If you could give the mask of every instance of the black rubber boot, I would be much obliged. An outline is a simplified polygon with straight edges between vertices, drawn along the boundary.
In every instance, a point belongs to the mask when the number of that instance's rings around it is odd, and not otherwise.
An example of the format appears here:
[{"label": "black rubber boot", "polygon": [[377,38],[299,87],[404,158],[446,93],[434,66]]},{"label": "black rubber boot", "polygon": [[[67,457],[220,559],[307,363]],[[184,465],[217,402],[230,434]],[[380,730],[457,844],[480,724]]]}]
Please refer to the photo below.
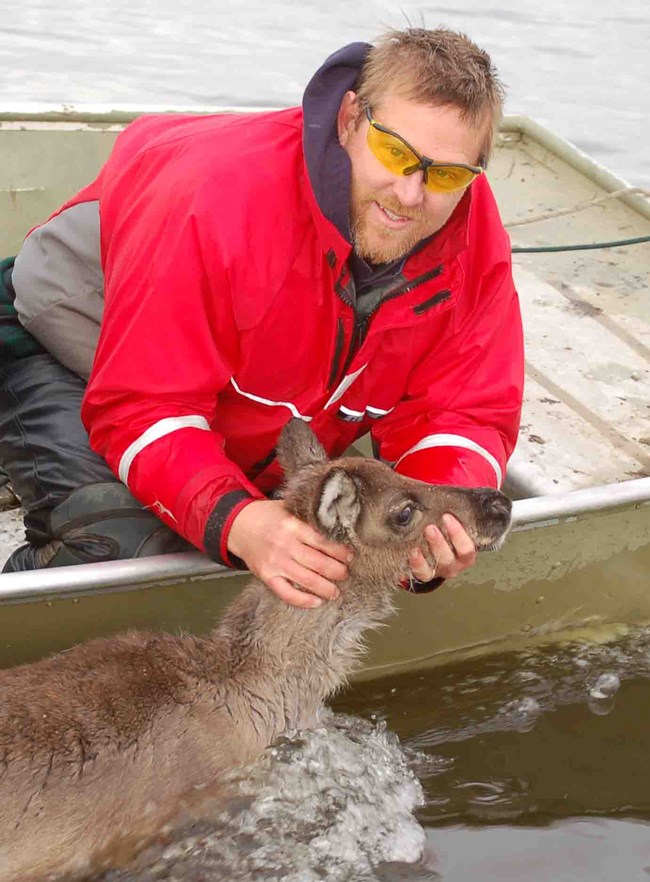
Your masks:
[{"label": "black rubber boot", "polygon": [[16,550],[6,563],[3,572],[10,572],[113,560],[120,560],[190,550],[192,546],[165,525],[151,512],[142,508],[124,485],[116,482],[87,485],[76,490],[65,500],[48,513],[36,513],[26,520],[28,544]]}]

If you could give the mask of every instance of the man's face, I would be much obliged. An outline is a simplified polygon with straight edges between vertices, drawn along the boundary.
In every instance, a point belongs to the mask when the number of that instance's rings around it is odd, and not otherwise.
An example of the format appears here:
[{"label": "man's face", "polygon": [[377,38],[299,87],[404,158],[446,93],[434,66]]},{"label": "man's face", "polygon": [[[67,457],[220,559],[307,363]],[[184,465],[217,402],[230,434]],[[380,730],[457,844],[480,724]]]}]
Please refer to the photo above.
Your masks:
[{"label": "man's face", "polygon": [[[358,108],[353,92],[347,92],[342,103],[338,119],[340,141],[351,161],[350,223],[355,252],[370,263],[391,262],[409,253],[417,243],[439,230],[447,222],[466,190],[449,193],[434,192],[425,187],[422,170],[409,175],[396,175],[386,169],[372,153],[367,143],[368,121],[365,117],[357,127]],[[434,107],[389,94],[372,108],[373,117],[403,138],[422,154],[438,162],[461,163],[477,166],[487,127],[473,127],[461,119],[460,111],[453,106]]]}]

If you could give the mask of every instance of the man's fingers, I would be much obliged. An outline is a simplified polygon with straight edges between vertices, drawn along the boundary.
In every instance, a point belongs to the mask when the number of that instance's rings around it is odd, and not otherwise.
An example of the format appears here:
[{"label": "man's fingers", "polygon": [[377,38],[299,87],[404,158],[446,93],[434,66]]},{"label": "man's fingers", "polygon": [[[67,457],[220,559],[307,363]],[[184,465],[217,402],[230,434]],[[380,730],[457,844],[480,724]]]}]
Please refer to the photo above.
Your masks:
[{"label": "man's fingers", "polygon": [[472,565],[475,561],[476,555],[476,551],[474,543],[465,530],[464,526],[452,515],[446,513],[443,517],[443,522],[454,550],[456,556],[464,565]]},{"label": "man's fingers", "polygon": [[444,536],[438,528],[434,526],[428,526],[425,531],[425,535],[429,545],[432,554],[437,564],[436,569],[439,574],[441,569],[447,572],[455,567],[456,561],[456,557],[453,550],[448,543]]},{"label": "man's fingers", "polygon": [[436,562],[436,575],[446,578],[456,575],[475,563],[476,551],[474,544],[462,525],[456,518],[446,513],[442,519],[447,535],[446,537],[436,525],[429,525],[424,532],[432,554]]},{"label": "man's fingers", "polygon": [[321,551],[329,557],[332,557],[345,564],[349,563],[352,559],[353,553],[351,549],[340,543],[337,543],[323,536],[311,527],[299,521],[301,529],[297,535],[303,543]]},{"label": "man's fingers", "polygon": [[333,600],[341,595],[335,582],[345,580],[348,575],[347,565],[351,559],[350,549],[319,535],[317,531],[288,512],[280,500],[257,500],[243,508],[231,525],[227,549],[244,560],[250,570],[284,601],[290,604],[305,608],[317,606],[324,600]]},{"label": "man's fingers", "polygon": [[411,551],[409,555],[409,563],[413,577],[422,582],[430,581],[435,575],[435,569],[426,559],[421,549],[417,548]]},{"label": "man's fingers", "polygon": [[288,580],[281,576],[273,576],[264,580],[269,588],[282,600],[288,604],[301,608],[310,609],[321,606],[323,602],[320,598],[295,588]]},{"label": "man's fingers", "polygon": [[305,568],[319,574],[329,581],[344,581],[349,575],[348,568],[345,564],[307,545],[301,545],[294,553],[294,560]]},{"label": "man's fingers", "polygon": [[332,600],[337,598],[340,594],[338,587],[318,573],[306,568],[296,561],[292,561],[287,564],[285,572],[287,578],[297,585],[318,596],[326,600]]}]

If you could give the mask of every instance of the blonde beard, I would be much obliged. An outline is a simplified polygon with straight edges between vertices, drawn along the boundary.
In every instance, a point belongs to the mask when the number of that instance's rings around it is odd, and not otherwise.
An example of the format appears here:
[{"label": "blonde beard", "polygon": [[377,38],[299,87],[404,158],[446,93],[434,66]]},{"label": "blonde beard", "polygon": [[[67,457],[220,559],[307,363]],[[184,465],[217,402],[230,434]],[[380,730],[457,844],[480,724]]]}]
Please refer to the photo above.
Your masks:
[{"label": "blonde beard", "polygon": [[[353,179],[350,203],[350,222],[353,247],[357,255],[372,264],[390,263],[410,253],[417,244],[440,228],[441,224],[433,224],[422,210],[405,208],[395,197],[378,193],[359,196]],[[374,202],[378,202],[390,211],[415,221],[407,231],[393,230],[373,224],[369,220],[370,208]]]}]

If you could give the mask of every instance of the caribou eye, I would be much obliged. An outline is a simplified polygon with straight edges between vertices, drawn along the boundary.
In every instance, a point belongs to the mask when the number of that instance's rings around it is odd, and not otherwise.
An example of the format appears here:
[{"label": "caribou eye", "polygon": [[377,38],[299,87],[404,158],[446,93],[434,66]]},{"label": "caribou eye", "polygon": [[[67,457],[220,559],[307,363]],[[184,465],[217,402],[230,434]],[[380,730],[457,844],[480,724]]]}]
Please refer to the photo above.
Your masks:
[{"label": "caribou eye", "polygon": [[395,518],[396,524],[403,527],[406,526],[411,522],[415,509],[412,505],[406,506],[398,512]]}]

